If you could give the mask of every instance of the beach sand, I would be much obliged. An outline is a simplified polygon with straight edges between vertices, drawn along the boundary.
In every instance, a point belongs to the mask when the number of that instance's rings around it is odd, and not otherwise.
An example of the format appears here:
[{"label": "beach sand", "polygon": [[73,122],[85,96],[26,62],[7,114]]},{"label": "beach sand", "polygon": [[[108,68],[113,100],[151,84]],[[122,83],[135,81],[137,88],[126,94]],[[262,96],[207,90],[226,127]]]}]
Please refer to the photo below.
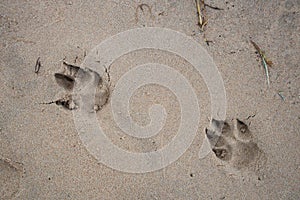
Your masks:
[{"label": "beach sand", "polygon": [[[122,0],[100,1],[66,0],[56,2],[43,0],[21,1],[3,0],[0,4],[0,49],[1,53],[0,68],[0,107],[0,199],[296,199],[300,199],[300,130],[300,70],[299,66],[300,42],[300,0],[270,1],[258,1],[250,0],[206,1],[209,5],[218,6],[224,10],[216,10],[206,7],[208,22],[205,32],[206,39],[213,41],[208,46],[199,30],[195,0],[165,1],[150,0],[138,1]],[[261,168],[262,176],[246,169],[231,171],[211,153],[203,159],[199,159],[198,153],[205,136],[204,129],[210,125],[211,112],[209,92],[202,76],[186,60],[169,52],[147,49],[129,53],[116,60],[110,67],[111,91],[123,75],[135,66],[150,62],[155,62],[165,64],[177,70],[189,80],[195,91],[199,102],[200,118],[198,130],[192,144],[179,159],[162,169],[147,173],[127,173],[113,169],[103,164],[93,157],[79,137],[73,118],[72,112],[54,104],[41,104],[61,98],[65,91],[55,82],[54,73],[61,72],[63,59],[79,66],[92,49],[106,39],[116,34],[130,29],[144,27],[157,27],[168,28],[185,34],[191,37],[203,47],[213,59],[223,79],[227,98],[227,120],[231,120],[237,118],[247,123],[255,138],[256,143],[266,156],[266,160]],[[132,119],[142,126],[149,124],[148,107],[157,101],[164,106],[168,116],[164,127],[156,137],[149,139],[137,139],[122,132],[113,119],[109,101],[97,114],[101,126],[111,140],[121,148],[134,152],[142,152],[155,151],[170,142],[175,135],[180,123],[180,107],[175,95],[168,89],[155,85],[149,85],[138,89],[130,101]],[[270,86],[267,85],[265,73],[259,57],[249,39],[256,42],[274,64],[270,69]],[[35,65],[39,56],[41,65],[38,73],[35,73]]]}]

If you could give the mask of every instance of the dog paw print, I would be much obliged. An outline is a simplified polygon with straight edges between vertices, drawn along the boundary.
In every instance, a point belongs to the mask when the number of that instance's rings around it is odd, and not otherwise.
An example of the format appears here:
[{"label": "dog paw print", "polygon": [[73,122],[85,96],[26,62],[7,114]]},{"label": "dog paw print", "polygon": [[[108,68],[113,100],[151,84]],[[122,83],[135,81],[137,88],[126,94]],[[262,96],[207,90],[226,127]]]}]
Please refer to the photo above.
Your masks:
[{"label": "dog paw print", "polygon": [[264,162],[266,158],[264,153],[253,140],[254,137],[248,126],[243,122],[241,120],[237,119],[233,122],[231,124],[226,121],[221,121],[212,119],[211,128],[205,130],[207,138],[210,144],[212,150],[217,159],[221,160],[226,165],[234,168],[238,170],[244,169],[248,169],[258,171],[261,166]]},{"label": "dog paw print", "polygon": [[[74,110],[78,108],[83,106],[88,107],[89,110],[99,111],[107,102],[110,94],[108,84],[102,78],[98,73],[88,68],[84,69],[74,65],[68,63],[64,61],[63,63],[64,69],[62,72],[54,74],[57,84],[64,89],[65,95],[61,98],[55,101],[46,104],[50,104],[54,103],[65,108],[69,110]],[[82,105],[90,101],[84,101],[85,97],[88,98],[90,97],[90,93],[94,91],[95,88],[95,98],[93,104],[87,105]],[[86,88],[92,88],[91,90]],[[85,91],[91,92],[89,93]]]}]

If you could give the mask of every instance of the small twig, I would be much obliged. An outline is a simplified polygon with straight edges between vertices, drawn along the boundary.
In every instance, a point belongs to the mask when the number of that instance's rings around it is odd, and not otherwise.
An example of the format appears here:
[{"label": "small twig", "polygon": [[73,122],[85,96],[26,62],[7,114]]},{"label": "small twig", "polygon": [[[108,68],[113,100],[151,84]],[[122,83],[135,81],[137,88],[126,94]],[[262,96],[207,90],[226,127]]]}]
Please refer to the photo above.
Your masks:
[{"label": "small twig", "polygon": [[270,84],[269,72],[267,64],[264,58],[262,58],[262,62],[264,67],[267,79],[267,83],[269,87]]},{"label": "small twig", "polygon": [[[200,28],[200,31],[203,32],[205,27],[208,23],[208,20],[206,16],[206,7],[208,7],[212,9],[219,10],[223,10],[223,9],[213,6],[210,5],[205,3],[204,0],[196,0],[197,11],[198,15],[198,24]],[[204,40],[209,47],[210,42],[211,44],[212,42],[212,41],[207,39],[205,34],[203,35],[204,39]]]},{"label": "small twig", "polygon": [[202,2],[204,6],[206,6],[212,9],[219,10],[225,10],[223,8],[215,7],[217,6],[212,6],[208,4],[205,3],[204,0],[201,0],[201,2]]},{"label": "small twig", "polygon": [[161,11],[163,12],[158,13],[158,16],[164,16],[165,15],[165,11]]},{"label": "small twig", "polygon": [[[205,9],[205,5],[204,1],[196,0],[197,10],[198,15],[199,19],[198,19],[199,21],[198,22],[200,29],[201,32],[204,32],[204,28],[207,24],[208,22],[205,18],[205,13],[206,15]],[[204,40],[209,47],[210,42],[213,42],[208,40],[207,39],[205,33],[203,35]],[[203,4],[203,8],[202,7],[201,4]],[[203,10],[203,11],[202,13],[202,8]]]},{"label": "small twig", "polygon": [[12,37],[13,40],[16,40],[16,42],[22,42],[26,44],[36,44],[36,42],[28,40],[27,40],[23,38]]},{"label": "small twig", "polygon": [[279,91],[278,94],[283,101],[285,101],[285,97],[282,93],[282,91]]},{"label": "small twig", "polygon": [[150,18],[153,18],[152,11],[151,7],[147,4],[143,3],[139,5],[138,5],[136,9],[135,16],[136,23],[138,23],[139,20],[138,15],[138,9],[140,9],[144,14],[144,8],[143,7],[149,8],[148,9],[150,14]]},{"label": "small twig", "polygon": [[204,27],[207,25],[208,21],[206,18],[206,9],[204,8],[208,7],[212,9],[218,10],[222,10],[224,9],[215,6],[211,6],[211,5],[205,3],[204,0],[196,0],[197,9],[199,20],[199,25],[201,29],[201,31],[204,31]]},{"label": "small twig", "polygon": [[49,102],[44,103],[40,103],[38,104],[47,105],[56,104],[58,106],[62,106],[67,109],[70,110],[72,110],[76,109],[76,106],[72,100],[73,99],[63,98],[61,99]]},{"label": "small twig", "polygon": [[67,61],[63,60],[63,64],[68,67],[73,68],[77,70],[78,70],[81,68],[77,66],[69,63]]},{"label": "small twig", "polygon": [[270,84],[269,73],[268,66],[272,67],[270,66],[272,66],[272,61],[268,60],[265,55],[265,54],[254,41],[250,40],[250,41],[257,51],[260,56],[261,57],[263,66],[265,70],[267,81],[268,87]]},{"label": "small twig", "polygon": [[211,42],[212,43],[214,42],[212,40],[208,40],[205,35],[204,33],[204,41],[206,42],[207,46],[209,46]]},{"label": "small twig", "polygon": [[41,66],[40,58],[39,56],[36,62],[35,69],[35,73],[38,74]]},{"label": "small twig", "polygon": [[38,103],[41,105],[50,105],[56,103],[54,104],[58,104],[58,102],[62,100],[56,100],[57,101],[46,102]]},{"label": "small twig", "polygon": [[250,115],[245,119],[248,120],[251,118],[253,118],[257,115],[255,114],[251,115]]},{"label": "small twig", "polygon": [[[196,0],[197,9],[199,20],[199,22],[198,22],[202,32],[203,30],[204,32],[204,26],[208,25],[207,24],[207,22],[202,13],[202,11],[201,2],[204,6],[205,5],[204,1]],[[205,14],[205,8],[203,5],[203,11]]]},{"label": "small twig", "polygon": [[267,59],[266,54],[265,56],[264,50],[263,52],[260,48],[254,41],[250,40],[250,41],[258,52],[261,57],[265,60],[266,64],[270,66],[271,68],[273,64],[271,60]]},{"label": "small twig", "polygon": [[202,22],[203,23],[201,11],[200,0],[196,0],[197,10],[198,15],[199,19],[199,25],[202,26]]}]

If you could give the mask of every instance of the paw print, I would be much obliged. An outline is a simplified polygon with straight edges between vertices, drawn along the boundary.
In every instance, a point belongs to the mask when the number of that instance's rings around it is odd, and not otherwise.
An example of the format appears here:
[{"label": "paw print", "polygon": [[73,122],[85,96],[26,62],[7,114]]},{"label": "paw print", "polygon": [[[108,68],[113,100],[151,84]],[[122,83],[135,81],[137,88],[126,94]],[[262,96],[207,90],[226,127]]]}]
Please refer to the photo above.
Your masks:
[{"label": "paw print", "polygon": [[215,156],[225,164],[238,170],[247,168],[248,169],[258,170],[261,166],[261,161],[265,160],[265,155],[264,153],[253,140],[253,135],[246,124],[237,118],[232,124],[227,123],[229,122],[212,119],[211,125],[212,129],[205,129],[206,136],[210,144],[212,150]]},{"label": "paw print", "polygon": [[[87,68],[83,69],[75,65],[69,64],[63,61],[64,68],[63,72],[54,74],[56,82],[60,87],[64,88],[66,93],[64,97],[60,99],[49,103],[56,103],[56,105],[60,105],[69,110],[74,110],[81,106],[87,106],[89,110],[99,111],[107,102],[110,94],[108,85],[97,72]],[[86,88],[96,88],[95,96],[95,100],[93,105],[82,105],[84,104],[88,104],[87,98],[90,98],[90,92],[94,91]],[[75,88],[76,83],[76,91],[72,90]],[[78,98],[81,96],[81,99]]]}]

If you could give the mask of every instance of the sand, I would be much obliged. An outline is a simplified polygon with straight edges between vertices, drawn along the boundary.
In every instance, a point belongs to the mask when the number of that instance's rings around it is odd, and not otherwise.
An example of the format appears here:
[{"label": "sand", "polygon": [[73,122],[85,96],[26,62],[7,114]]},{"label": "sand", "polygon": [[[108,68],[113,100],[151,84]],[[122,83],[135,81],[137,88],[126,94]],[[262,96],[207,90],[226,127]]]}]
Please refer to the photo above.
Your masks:
[{"label": "sand", "polygon": [[[197,24],[197,13],[194,0],[183,1],[149,1],[112,0],[108,1],[13,1],[3,0],[0,4],[1,61],[0,66],[1,105],[0,116],[0,199],[300,199],[300,141],[299,136],[300,122],[300,76],[299,64],[300,0],[272,1],[236,0],[220,1],[206,1],[206,3],[225,9],[220,11],[207,8],[208,23],[205,32],[206,38],[213,41],[207,46]],[[111,92],[120,78],[133,67],[148,62],[162,63],[175,69],[189,80],[199,101],[200,121],[196,136],[188,149],[180,158],[163,169],[146,173],[128,173],[110,168],[97,160],[87,149],[78,134],[72,112],[54,104],[47,105],[39,103],[56,100],[66,93],[55,81],[54,74],[63,70],[62,63],[63,59],[73,64],[80,65],[93,48],[109,37],[126,30],[144,27],[159,27],[172,29],[190,36],[205,49],[213,59],[223,79],[227,98],[227,121],[237,118],[247,123],[255,138],[255,142],[266,155],[266,161],[261,167],[262,175],[247,169],[228,171],[228,167],[212,153],[200,160],[198,154],[205,136],[204,129],[209,126],[211,115],[209,92],[203,78],[189,62],[169,52],[146,49],[129,53],[116,60],[110,67]],[[165,125],[158,135],[149,139],[139,139],[126,135],[114,122],[109,101],[97,114],[99,122],[113,143],[128,151],[137,152],[155,151],[168,143],[175,135],[180,123],[180,107],[175,95],[168,89],[155,85],[148,85],[137,90],[132,97],[130,105],[131,117],[143,127],[149,123],[148,107],[154,103],[161,103],[168,114]],[[270,86],[268,87],[261,61],[249,39],[257,43],[274,63],[270,71]],[[39,73],[33,72],[38,56],[41,62]],[[142,4],[148,4],[143,9],[137,7]]]}]

